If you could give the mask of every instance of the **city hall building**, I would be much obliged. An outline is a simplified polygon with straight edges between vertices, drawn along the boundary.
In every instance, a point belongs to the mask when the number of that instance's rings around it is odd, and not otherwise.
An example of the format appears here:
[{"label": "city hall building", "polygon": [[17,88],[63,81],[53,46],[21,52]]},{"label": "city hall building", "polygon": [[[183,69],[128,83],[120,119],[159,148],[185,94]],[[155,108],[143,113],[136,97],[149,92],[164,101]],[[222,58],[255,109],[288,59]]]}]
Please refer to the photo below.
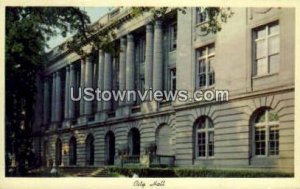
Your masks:
[{"label": "city hall building", "polygon": [[[44,69],[37,79],[38,90],[33,134],[34,148],[44,164],[48,166],[55,165],[59,167],[78,167],[116,165],[136,164],[141,166],[162,165],[174,165],[180,167],[193,167],[245,169],[269,169],[290,172],[294,171],[294,120],[295,10],[291,8],[232,8],[233,16],[223,23],[221,32],[205,35],[201,29],[208,19],[201,8],[187,8],[185,13],[169,10],[165,16],[153,22],[149,12],[137,17],[132,16],[129,8],[116,8],[94,23],[92,27],[102,26],[99,32],[106,33],[113,29],[117,37],[111,42],[117,53],[112,54],[103,49],[95,51],[88,46],[81,46],[90,54],[84,58],[67,49],[62,50],[55,48],[47,55]],[[105,90],[137,90],[144,91],[149,89],[170,91],[185,90],[189,91],[189,95],[198,90],[229,90],[229,101],[160,101],[91,101],[72,101],[71,96],[71,86],[75,89],[89,87]]]}]

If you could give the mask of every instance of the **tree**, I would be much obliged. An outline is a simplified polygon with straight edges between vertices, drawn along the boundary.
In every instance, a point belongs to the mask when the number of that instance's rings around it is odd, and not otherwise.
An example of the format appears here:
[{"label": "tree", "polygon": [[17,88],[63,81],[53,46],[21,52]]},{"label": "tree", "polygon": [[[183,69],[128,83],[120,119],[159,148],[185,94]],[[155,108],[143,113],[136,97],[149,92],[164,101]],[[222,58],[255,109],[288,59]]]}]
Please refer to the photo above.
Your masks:
[{"label": "tree", "polygon": [[[6,102],[5,107],[6,125],[5,129],[6,143],[5,147],[6,157],[6,170],[8,167],[11,154],[14,154],[20,173],[24,174],[25,161],[31,156],[32,143],[31,139],[33,120],[33,105],[35,101],[36,86],[35,85],[36,76],[44,67],[43,63],[45,60],[45,48],[50,38],[57,35],[61,35],[65,37],[68,32],[77,33],[72,39],[60,47],[69,51],[74,51],[83,57],[87,54],[82,49],[82,44],[91,44],[94,49],[102,49],[113,53],[114,49],[111,42],[115,39],[114,29],[119,21],[117,20],[112,21],[111,26],[105,33],[98,31],[104,26],[91,26],[89,18],[86,13],[78,8],[70,7],[6,7],[6,25],[5,54],[6,74],[5,79],[6,93],[5,98]],[[206,33],[217,32],[221,29],[220,23],[226,22],[227,18],[231,16],[230,9],[214,8],[204,8],[209,18],[209,20],[203,29]],[[151,12],[153,20],[157,19],[165,15],[170,9],[166,7],[135,7],[130,10],[131,17],[136,17],[141,15],[145,12]],[[180,11],[185,12],[185,8],[172,8],[171,11]]]}]

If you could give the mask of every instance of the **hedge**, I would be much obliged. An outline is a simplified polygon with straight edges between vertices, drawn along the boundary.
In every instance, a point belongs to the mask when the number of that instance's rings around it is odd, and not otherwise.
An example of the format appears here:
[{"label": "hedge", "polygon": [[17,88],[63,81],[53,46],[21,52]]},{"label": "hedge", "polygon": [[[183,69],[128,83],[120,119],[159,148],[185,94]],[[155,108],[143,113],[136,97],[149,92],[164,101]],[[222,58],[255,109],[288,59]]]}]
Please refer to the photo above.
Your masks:
[{"label": "hedge", "polygon": [[293,173],[288,173],[269,171],[246,170],[242,170],[212,169],[198,168],[200,169],[192,168],[194,169],[180,168],[149,168],[127,167],[122,168],[120,167],[107,167],[106,170],[111,173],[117,173],[121,175],[132,177],[134,173],[141,177],[221,177],[244,178],[250,178],[273,177],[293,177]]}]

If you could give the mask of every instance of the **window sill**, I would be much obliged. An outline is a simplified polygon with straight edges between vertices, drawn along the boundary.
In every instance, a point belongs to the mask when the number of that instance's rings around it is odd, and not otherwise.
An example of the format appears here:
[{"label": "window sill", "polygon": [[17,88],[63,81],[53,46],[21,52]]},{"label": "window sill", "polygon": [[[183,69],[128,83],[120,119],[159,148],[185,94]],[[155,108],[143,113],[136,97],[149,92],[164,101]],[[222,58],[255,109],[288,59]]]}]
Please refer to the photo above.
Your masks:
[{"label": "window sill", "polygon": [[263,159],[278,159],[279,157],[279,155],[268,155],[270,156],[264,155],[256,155],[252,156],[252,158]]},{"label": "window sill", "polygon": [[274,73],[270,73],[261,75],[253,76],[252,79],[257,79],[269,77],[276,75],[278,75],[278,72]]},{"label": "window sill", "polygon": [[208,21],[206,21],[202,22],[196,23],[195,27],[199,27],[203,25],[208,23]]},{"label": "window sill", "polygon": [[195,91],[200,91],[200,90],[204,91],[207,90],[211,90],[215,89],[215,84],[212,84],[214,85],[200,87],[196,87]]},{"label": "window sill", "polygon": [[211,156],[207,157],[196,157],[195,160],[213,160],[214,158],[214,156]]}]

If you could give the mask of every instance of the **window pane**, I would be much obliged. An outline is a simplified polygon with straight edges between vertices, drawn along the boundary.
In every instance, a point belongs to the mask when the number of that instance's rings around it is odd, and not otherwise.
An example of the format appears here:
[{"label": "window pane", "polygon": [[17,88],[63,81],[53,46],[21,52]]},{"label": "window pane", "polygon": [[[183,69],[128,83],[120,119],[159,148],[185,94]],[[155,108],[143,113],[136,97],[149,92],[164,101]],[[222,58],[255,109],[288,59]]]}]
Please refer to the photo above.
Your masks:
[{"label": "window pane", "polygon": [[258,155],[265,155],[265,128],[263,127],[256,127],[255,130],[255,154]]},{"label": "window pane", "polygon": [[206,60],[202,59],[200,60],[199,61],[199,73],[205,73],[206,68],[205,61]]},{"label": "window pane", "polygon": [[278,34],[279,32],[279,24],[278,23],[271,25],[269,28],[269,34]]},{"label": "window pane", "polygon": [[266,31],[265,27],[261,28],[256,31],[256,39],[260,38],[264,38],[266,35]]},{"label": "window pane", "polygon": [[263,59],[258,59],[257,62],[257,75],[263,75],[268,73],[268,66],[266,58],[261,58]]},{"label": "window pane", "polygon": [[255,123],[262,123],[266,121],[265,119],[266,117],[266,110],[262,110],[264,111],[260,111],[257,115],[255,121]]},{"label": "window pane", "polygon": [[212,131],[207,134],[209,135],[208,138],[209,136],[208,141],[208,156],[213,156],[214,154],[214,132]]},{"label": "window pane", "polygon": [[268,50],[269,55],[277,53],[281,52],[280,51],[280,40],[279,35],[275,35],[277,36],[270,37],[268,42],[269,42],[268,46],[269,50],[269,52]]},{"label": "window pane", "polygon": [[278,121],[279,119],[279,117],[277,113],[273,111],[269,111],[268,117],[269,121],[270,122],[274,121]]},{"label": "window pane", "polygon": [[203,132],[199,133],[198,134],[198,156],[203,157],[205,157],[206,156],[205,151],[206,151],[205,146],[205,133]]},{"label": "window pane", "polygon": [[279,68],[280,60],[279,54],[274,55],[270,56],[269,57],[269,63],[270,69],[270,73],[275,73],[279,72]]},{"label": "window pane", "polygon": [[278,155],[279,153],[279,130],[278,126],[272,126],[271,128],[270,126],[269,137],[269,154],[272,155]]},{"label": "window pane", "polygon": [[215,53],[215,49],[214,44],[213,44],[209,46],[208,49],[208,53],[209,55]]},{"label": "window pane", "polygon": [[260,41],[256,41],[256,59],[258,59],[266,56],[267,52],[265,51],[267,50],[266,45],[266,41],[264,40],[258,40]]}]

